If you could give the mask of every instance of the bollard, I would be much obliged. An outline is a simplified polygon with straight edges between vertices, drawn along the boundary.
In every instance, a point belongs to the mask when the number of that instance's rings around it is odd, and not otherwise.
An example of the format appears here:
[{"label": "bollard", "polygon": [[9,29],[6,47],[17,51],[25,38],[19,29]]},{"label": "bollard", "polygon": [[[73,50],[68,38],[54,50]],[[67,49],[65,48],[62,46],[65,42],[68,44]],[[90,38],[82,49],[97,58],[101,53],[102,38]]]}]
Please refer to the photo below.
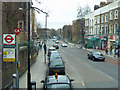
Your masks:
[{"label": "bollard", "polygon": [[16,87],[17,81],[16,82],[17,78],[17,75],[15,74],[12,75],[13,79],[13,90],[14,90],[18,87]]},{"label": "bollard", "polygon": [[36,90],[36,81],[31,81],[31,90]]}]

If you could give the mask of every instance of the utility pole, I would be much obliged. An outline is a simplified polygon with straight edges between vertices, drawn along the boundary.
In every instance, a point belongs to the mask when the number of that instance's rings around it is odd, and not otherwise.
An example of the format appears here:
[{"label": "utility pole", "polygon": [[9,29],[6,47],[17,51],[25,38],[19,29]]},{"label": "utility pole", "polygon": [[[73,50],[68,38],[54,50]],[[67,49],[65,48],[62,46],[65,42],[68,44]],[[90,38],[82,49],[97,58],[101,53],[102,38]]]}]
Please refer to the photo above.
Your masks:
[{"label": "utility pole", "polygon": [[28,90],[31,90],[31,83],[30,85],[31,81],[30,66],[30,0],[28,2],[28,79],[27,77],[28,81]]},{"label": "utility pole", "polygon": [[118,60],[120,56],[120,27],[119,25],[118,32]]}]

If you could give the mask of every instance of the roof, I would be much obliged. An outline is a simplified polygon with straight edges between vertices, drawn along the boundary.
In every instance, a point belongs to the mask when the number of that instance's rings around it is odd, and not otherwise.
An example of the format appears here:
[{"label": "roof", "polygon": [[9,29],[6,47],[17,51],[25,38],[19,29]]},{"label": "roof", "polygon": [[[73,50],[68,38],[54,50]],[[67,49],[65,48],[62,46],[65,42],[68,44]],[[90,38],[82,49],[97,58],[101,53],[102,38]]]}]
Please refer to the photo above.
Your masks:
[{"label": "roof", "polygon": [[55,47],[51,47],[48,49],[55,49]]},{"label": "roof", "polygon": [[63,75],[58,75],[58,78],[56,80],[55,75],[51,75],[53,76],[48,76],[47,79],[47,84],[56,83],[70,83],[70,81],[68,77],[69,76]]}]

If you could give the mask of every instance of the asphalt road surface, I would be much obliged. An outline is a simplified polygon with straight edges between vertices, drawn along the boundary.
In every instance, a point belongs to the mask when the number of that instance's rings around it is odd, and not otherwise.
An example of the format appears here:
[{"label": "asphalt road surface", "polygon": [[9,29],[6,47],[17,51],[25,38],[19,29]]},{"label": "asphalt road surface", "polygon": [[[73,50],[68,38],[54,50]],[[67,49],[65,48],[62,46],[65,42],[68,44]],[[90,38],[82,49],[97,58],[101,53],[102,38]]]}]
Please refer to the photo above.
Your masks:
[{"label": "asphalt road surface", "polygon": [[[93,60],[88,59],[87,55],[87,51],[83,50],[84,49],[79,49],[72,46],[68,45],[68,47],[61,47],[61,45],[59,50],[58,48],[58,52],[60,52],[60,54],[65,62],[66,70],[66,72],[70,78],[74,79],[73,84],[73,88],[118,88],[118,66],[111,63],[104,61],[106,62],[91,61]],[[48,42],[48,47],[52,46],[55,43],[50,40]]]}]

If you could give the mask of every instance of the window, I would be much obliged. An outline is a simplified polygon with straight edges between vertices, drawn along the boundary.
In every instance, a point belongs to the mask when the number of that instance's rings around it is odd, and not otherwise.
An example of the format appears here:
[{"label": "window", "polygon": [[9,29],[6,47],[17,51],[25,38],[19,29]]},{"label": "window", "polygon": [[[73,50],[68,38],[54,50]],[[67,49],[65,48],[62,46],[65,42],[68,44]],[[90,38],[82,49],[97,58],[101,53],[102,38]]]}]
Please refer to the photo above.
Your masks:
[{"label": "window", "polygon": [[110,33],[113,33],[113,28],[112,30],[113,26],[111,24],[110,29]]},{"label": "window", "polygon": [[111,10],[110,15],[110,20],[113,20],[113,12]]},{"label": "window", "polygon": [[118,32],[118,24],[115,24],[114,27],[114,34]]},{"label": "window", "polygon": [[100,26],[98,24],[98,28],[96,33],[99,34]]},{"label": "window", "polygon": [[115,19],[118,19],[118,10],[115,10],[115,14],[113,15],[115,15]]},{"label": "window", "polygon": [[22,32],[23,26],[24,26],[23,21],[18,21],[18,28],[22,29],[21,30]]},{"label": "window", "polygon": [[23,3],[21,2],[20,1],[19,10],[23,10]]},{"label": "window", "polygon": [[100,23],[100,16],[98,16],[98,22],[96,23]]},{"label": "window", "polygon": [[105,22],[103,21],[104,19],[104,15],[102,15],[101,19],[101,23]]},{"label": "window", "polygon": [[91,20],[88,22],[90,22],[89,24],[91,27]]},{"label": "window", "polygon": [[97,18],[95,16],[95,25],[97,22]]},{"label": "window", "polygon": [[105,25],[105,34],[108,34],[108,25]]},{"label": "window", "polygon": [[108,15],[106,13],[105,18],[105,22],[108,22]]},{"label": "window", "polygon": [[105,34],[104,26],[102,26],[102,34]]},{"label": "window", "polygon": [[92,27],[93,25],[93,18],[92,20]]}]

